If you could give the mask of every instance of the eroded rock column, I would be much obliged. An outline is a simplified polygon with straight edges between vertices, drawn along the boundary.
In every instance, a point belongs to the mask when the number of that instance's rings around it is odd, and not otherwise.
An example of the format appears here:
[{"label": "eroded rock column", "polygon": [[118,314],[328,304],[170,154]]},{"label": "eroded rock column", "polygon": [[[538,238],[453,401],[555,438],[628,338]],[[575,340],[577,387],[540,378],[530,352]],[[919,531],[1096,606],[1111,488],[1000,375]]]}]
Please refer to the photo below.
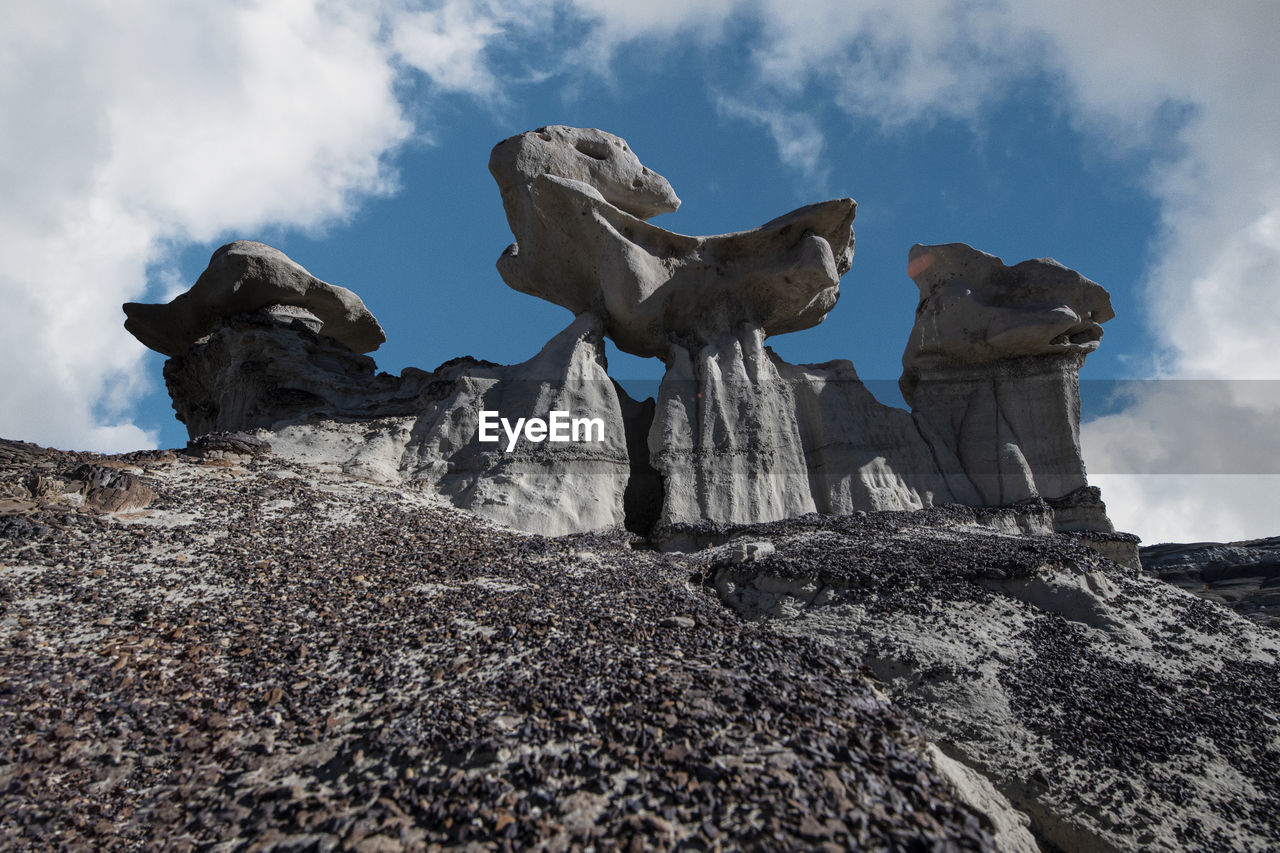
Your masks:
[{"label": "eroded rock column", "polygon": [[719,337],[691,351],[673,342],[659,393],[654,423],[649,436],[650,459],[664,480],[665,491],[661,522],[676,523],[703,520],[737,523],[782,519],[814,511],[794,394],[763,346],[764,332],[757,324],[742,324],[736,335]]},{"label": "eroded rock column", "polygon": [[902,391],[931,441],[955,457],[984,505],[1002,505],[1033,497],[1059,500],[1087,486],[1087,480],[1079,443],[1080,406],[1078,371],[1103,336],[1100,324],[1114,317],[1108,293],[1099,285],[1049,259],[1031,260],[1009,267],[993,256],[959,243],[934,246],[914,246],[910,253],[908,271],[921,292],[916,319],[903,359]]}]

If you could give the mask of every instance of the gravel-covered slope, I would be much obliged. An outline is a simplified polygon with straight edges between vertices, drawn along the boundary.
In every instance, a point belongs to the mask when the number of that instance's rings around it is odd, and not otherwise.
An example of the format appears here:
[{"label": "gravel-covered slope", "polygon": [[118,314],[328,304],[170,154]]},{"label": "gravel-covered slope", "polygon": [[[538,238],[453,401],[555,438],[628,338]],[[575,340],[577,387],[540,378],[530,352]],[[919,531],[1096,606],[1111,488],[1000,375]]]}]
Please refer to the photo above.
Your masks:
[{"label": "gravel-covered slope", "polygon": [[920,730],[874,691],[846,652],[807,638],[786,636],[744,622],[693,583],[683,558],[631,551],[621,540],[584,536],[549,539],[500,531],[420,496],[258,456],[199,460],[166,452],[102,458],[0,441],[0,732],[0,846],[21,849],[391,850],[483,844],[477,849],[664,848],[986,849],[992,844],[987,819],[961,803],[921,758]]},{"label": "gravel-covered slope", "polygon": [[1061,850],[1275,850],[1280,844],[1280,637],[1227,609],[1108,561],[1065,536],[1015,537],[994,531],[1013,522],[961,507],[911,513],[879,513],[835,519],[811,517],[718,532],[739,540],[704,555],[705,575],[728,604],[772,627],[780,636],[818,638],[861,661],[887,686],[892,697],[921,720],[930,739],[948,754],[983,772],[1012,803],[1029,814],[1037,838]]}]

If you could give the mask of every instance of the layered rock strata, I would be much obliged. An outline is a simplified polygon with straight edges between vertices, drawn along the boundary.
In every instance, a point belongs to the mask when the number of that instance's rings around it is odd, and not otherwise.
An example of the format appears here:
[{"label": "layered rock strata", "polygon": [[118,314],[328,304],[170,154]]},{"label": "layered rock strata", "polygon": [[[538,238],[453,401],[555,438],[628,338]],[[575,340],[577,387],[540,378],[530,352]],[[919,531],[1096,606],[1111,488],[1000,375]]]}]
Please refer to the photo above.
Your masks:
[{"label": "layered rock strata", "polygon": [[1079,446],[1080,403],[1077,373],[1102,336],[1101,324],[1114,316],[1108,293],[1095,283],[1049,259],[1029,260],[1008,268],[997,258],[962,244],[912,247],[907,268],[921,293],[915,321],[903,358],[904,371],[900,383],[904,397],[938,442],[956,457],[984,504],[1001,506],[1031,497],[1060,498],[1088,485]]},{"label": "layered rock strata", "polygon": [[1224,605],[1260,624],[1280,629],[1280,537],[1222,543],[1165,543],[1139,549],[1143,572],[1207,599]]}]

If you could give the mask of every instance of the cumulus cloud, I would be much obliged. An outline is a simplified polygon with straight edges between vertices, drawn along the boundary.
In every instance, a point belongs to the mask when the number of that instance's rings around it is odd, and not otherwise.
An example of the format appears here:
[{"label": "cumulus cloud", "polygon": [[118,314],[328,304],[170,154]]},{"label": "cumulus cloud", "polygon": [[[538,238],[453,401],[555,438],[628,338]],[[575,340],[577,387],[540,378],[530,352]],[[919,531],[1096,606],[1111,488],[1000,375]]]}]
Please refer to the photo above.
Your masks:
[{"label": "cumulus cloud", "polygon": [[[1145,283],[1151,333],[1158,346],[1150,368],[1154,375],[1173,379],[1266,380],[1280,379],[1280,354],[1272,340],[1280,318],[1280,168],[1274,140],[1280,127],[1280,89],[1270,56],[1280,28],[1273,3],[1245,1],[1227,9],[1181,1],[1155,4],[1088,3],[1067,9],[1050,4],[1016,7],[1024,23],[1050,33],[1078,111],[1096,126],[1158,142],[1152,135],[1169,132],[1167,159],[1149,175],[1152,192],[1162,203],[1162,227]],[[1280,457],[1280,436],[1274,428],[1280,405],[1272,383],[1222,381],[1218,383],[1147,383],[1125,411],[1084,425],[1083,438],[1091,471],[1100,471],[1116,523],[1151,540],[1237,538],[1275,534],[1273,469],[1267,462]],[[1125,469],[1123,457],[1142,459],[1154,454],[1163,459],[1161,471]],[[1161,127],[1160,110],[1170,104],[1182,105],[1182,124]]]},{"label": "cumulus cloud", "polygon": [[1112,521],[1121,529],[1138,531],[1147,542],[1242,539],[1275,534],[1275,491],[1280,485],[1280,462],[1274,425],[1280,410],[1280,380],[1150,380],[1126,383],[1116,392],[1128,398],[1128,407],[1090,422],[1081,435],[1091,483],[1102,487]]},{"label": "cumulus cloud", "polygon": [[776,108],[767,108],[747,103],[733,97],[722,95],[716,101],[717,108],[722,115],[746,120],[765,127],[778,150],[781,160],[800,171],[811,183],[823,184],[830,169],[823,167],[825,139],[817,123],[811,116]]},{"label": "cumulus cloud", "polygon": [[177,241],[212,239],[229,229],[257,229],[271,222],[309,228],[348,214],[356,199],[395,187],[385,156],[410,132],[393,93],[394,72],[377,34],[380,20],[364,10],[289,0],[199,6],[114,2],[39,3],[11,9],[0,35],[0,108],[6,132],[0,137],[0,181],[7,189],[0,210],[6,249],[0,257],[0,290],[7,304],[0,323],[8,374],[0,392],[0,435],[101,450],[133,449],[154,440],[129,421],[129,408],[141,389],[141,347],[115,322],[121,302],[143,295],[149,265],[163,260],[163,249]]},{"label": "cumulus cloud", "polygon": [[[1271,66],[1280,20],[1267,0],[1234,4],[1228,9],[1185,0],[1154,3],[971,3],[952,0],[839,4],[815,0],[764,0],[759,7],[764,35],[755,50],[760,85],[768,94],[830,92],[830,101],[858,119],[871,119],[886,127],[943,116],[974,117],[1020,75],[1035,72],[1058,81],[1064,106],[1078,126],[1122,156],[1138,151],[1153,159],[1146,186],[1161,205],[1161,230],[1151,247],[1134,246],[1132,251],[1154,256],[1144,284],[1153,351],[1143,373],[1162,378],[1280,379],[1280,351],[1272,342],[1280,317],[1280,160],[1274,143],[1280,127],[1280,85]],[[1280,412],[1276,395],[1245,393],[1234,383],[1204,386],[1188,399],[1186,384],[1143,383],[1123,411],[1085,425],[1084,440],[1091,471],[1103,472],[1112,512],[1121,526],[1150,538],[1262,535],[1276,531],[1263,497],[1275,477],[1257,473],[1259,459],[1280,457],[1280,437],[1271,425]],[[818,150],[823,140],[811,134],[805,147]]]}]

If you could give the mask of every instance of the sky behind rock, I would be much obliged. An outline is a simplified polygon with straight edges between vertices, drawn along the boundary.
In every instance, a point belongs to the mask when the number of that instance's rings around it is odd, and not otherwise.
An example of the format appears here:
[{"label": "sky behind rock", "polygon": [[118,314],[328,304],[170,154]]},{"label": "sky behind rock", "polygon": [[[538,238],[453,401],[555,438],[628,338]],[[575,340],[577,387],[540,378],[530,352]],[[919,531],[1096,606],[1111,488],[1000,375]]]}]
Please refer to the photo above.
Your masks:
[{"label": "sky behind rock", "polygon": [[[391,373],[465,354],[509,363],[526,359],[571,319],[565,311],[504,288],[492,264],[510,238],[485,162],[498,139],[550,122],[601,127],[625,137],[646,164],[669,177],[685,205],[658,223],[686,234],[750,228],[804,203],[848,194],[859,201],[857,254],[839,305],[821,327],[770,341],[791,362],[851,358],[882,400],[890,402],[917,295],[904,270],[910,244],[963,241],[1013,262],[1050,255],[1109,288],[1119,314],[1085,370],[1085,456],[1118,524],[1150,541],[1235,538],[1277,534],[1270,494],[1280,482],[1275,417],[1280,411],[1280,169],[1280,75],[1272,46],[1280,39],[1280,12],[1270,0],[1212,6],[1188,2],[848,2],[828,0],[410,2],[403,0],[229,2],[205,7],[152,1],[4,3],[0,46],[0,196],[3,381],[0,434],[55,446],[119,451],[186,440],[163,391],[160,356],[146,352],[123,329],[122,301],[163,301],[193,282],[215,247],[233,238],[260,239],[278,246],[323,279],[355,289],[384,324],[390,340],[374,357]],[[611,372],[638,384],[658,379],[661,365],[612,354]],[[1112,393],[1117,379],[1158,379]]]}]

